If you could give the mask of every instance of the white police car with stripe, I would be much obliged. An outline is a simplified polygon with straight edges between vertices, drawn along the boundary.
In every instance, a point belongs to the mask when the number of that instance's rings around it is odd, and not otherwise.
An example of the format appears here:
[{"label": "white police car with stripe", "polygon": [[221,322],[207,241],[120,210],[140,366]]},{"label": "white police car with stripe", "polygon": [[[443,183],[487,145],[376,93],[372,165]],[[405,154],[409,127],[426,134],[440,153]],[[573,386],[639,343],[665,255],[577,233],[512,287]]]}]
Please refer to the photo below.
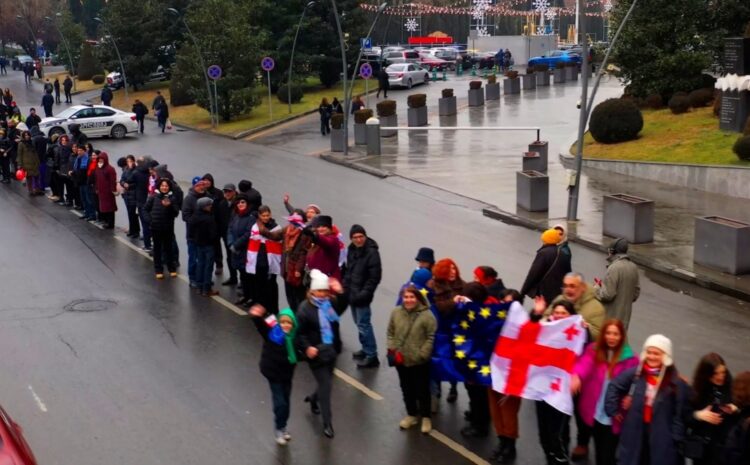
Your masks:
[{"label": "white police car with stripe", "polygon": [[69,124],[79,124],[82,132],[89,137],[111,137],[117,139],[125,138],[128,133],[134,133],[138,131],[138,124],[133,113],[125,112],[103,105],[76,105],[67,108],[53,117],[43,119],[39,125],[40,129],[46,136],[50,137],[54,134],[62,135],[69,132]]}]

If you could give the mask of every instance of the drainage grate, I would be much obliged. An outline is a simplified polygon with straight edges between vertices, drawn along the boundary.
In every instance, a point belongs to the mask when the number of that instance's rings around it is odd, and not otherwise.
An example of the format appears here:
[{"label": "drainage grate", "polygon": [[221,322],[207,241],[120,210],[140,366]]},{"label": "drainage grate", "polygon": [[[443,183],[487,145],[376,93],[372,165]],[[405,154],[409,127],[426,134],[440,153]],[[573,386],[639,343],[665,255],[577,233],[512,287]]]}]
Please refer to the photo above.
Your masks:
[{"label": "drainage grate", "polygon": [[108,310],[117,306],[117,302],[110,300],[87,299],[73,301],[65,306],[64,307],[64,311],[77,312],[96,312]]}]

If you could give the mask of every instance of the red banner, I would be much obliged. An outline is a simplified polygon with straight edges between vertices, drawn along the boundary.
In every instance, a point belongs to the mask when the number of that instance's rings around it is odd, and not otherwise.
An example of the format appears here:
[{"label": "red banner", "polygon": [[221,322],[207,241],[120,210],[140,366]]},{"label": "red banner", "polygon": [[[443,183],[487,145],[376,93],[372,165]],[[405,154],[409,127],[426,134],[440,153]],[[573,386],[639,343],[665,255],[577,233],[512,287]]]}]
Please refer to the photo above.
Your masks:
[{"label": "red banner", "polygon": [[449,36],[445,37],[433,37],[426,36],[422,37],[408,37],[408,45],[424,45],[447,44],[453,44],[453,38]]}]

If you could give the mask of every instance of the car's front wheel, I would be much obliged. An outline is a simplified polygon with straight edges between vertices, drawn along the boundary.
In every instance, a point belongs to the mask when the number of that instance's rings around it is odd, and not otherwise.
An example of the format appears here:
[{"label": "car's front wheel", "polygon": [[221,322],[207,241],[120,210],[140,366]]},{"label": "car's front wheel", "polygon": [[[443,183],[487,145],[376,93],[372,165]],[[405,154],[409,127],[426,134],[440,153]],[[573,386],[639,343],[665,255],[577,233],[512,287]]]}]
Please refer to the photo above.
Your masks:
[{"label": "car's front wheel", "polygon": [[122,125],[117,124],[113,127],[111,131],[111,136],[115,139],[121,139],[127,136],[127,129]]},{"label": "car's front wheel", "polygon": [[411,89],[413,85],[412,81],[413,80],[409,79],[407,81],[407,89]]},{"label": "car's front wheel", "polygon": [[52,136],[56,135],[59,137],[65,134],[65,130],[64,129],[59,127],[55,127],[55,128],[50,129],[49,134],[50,139]]}]

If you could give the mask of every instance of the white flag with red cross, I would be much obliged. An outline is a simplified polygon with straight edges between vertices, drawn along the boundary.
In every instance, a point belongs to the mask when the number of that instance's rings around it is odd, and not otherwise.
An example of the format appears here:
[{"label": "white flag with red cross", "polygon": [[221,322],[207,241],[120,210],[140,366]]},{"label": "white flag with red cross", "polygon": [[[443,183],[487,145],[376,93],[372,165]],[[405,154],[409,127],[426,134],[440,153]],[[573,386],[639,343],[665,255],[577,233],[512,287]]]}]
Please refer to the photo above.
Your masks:
[{"label": "white flag with red cross", "polygon": [[569,415],[573,413],[573,402],[570,390],[570,379],[577,356],[581,354],[586,342],[586,330],[583,326],[583,320],[580,314],[552,322],[532,322],[526,310],[519,304],[514,304],[510,309],[505,323],[496,344],[491,360],[491,372],[493,389],[498,392],[531,400],[542,400],[560,411]]}]

